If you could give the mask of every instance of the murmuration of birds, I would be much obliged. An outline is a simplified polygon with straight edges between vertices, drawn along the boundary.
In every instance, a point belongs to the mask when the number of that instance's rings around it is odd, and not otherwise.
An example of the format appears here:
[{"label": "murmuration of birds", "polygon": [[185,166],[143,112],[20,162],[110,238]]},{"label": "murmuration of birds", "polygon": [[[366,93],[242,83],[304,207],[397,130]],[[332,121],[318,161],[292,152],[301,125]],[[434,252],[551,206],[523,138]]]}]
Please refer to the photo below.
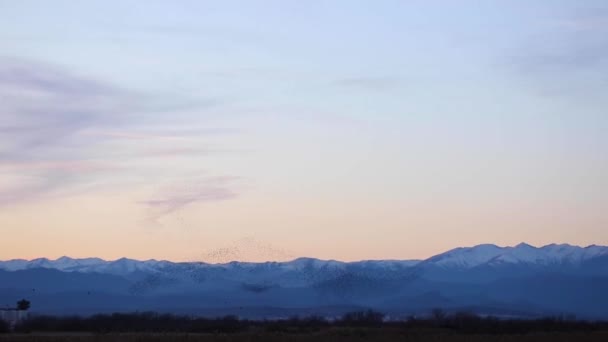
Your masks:
[{"label": "murmuration of birds", "polygon": [[[421,268],[400,266],[396,265],[382,269],[374,268],[373,277],[367,271],[365,261],[356,263],[346,263],[331,261],[317,264],[318,260],[304,258],[296,259],[293,253],[262,242],[252,237],[247,237],[235,241],[229,246],[215,249],[202,253],[199,261],[194,261],[179,263],[167,268],[161,268],[157,274],[149,275],[132,285],[129,291],[135,295],[141,295],[175,284],[185,277],[194,283],[203,286],[208,280],[220,278],[225,276],[229,268],[240,268],[239,273],[246,275],[241,279],[231,279],[241,282],[241,289],[251,294],[261,294],[279,286],[276,274],[263,274],[271,266],[284,265],[288,262],[295,263],[295,268],[292,273],[284,276],[289,276],[302,285],[309,286],[323,297],[336,297],[344,299],[356,295],[379,290],[391,291],[393,287],[397,287],[420,277]],[[244,259],[281,260],[256,263],[239,262]],[[248,276],[255,276],[255,282],[251,281]]]}]

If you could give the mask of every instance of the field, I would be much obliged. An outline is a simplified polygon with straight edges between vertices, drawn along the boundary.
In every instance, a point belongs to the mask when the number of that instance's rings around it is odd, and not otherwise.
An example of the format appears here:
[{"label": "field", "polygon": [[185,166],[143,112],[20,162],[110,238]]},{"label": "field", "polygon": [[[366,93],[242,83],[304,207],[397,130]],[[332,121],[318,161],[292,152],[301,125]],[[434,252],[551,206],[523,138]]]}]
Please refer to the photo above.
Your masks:
[{"label": "field", "polygon": [[299,342],[350,341],[449,341],[460,342],[493,341],[526,341],[577,342],[608,341],[608,322],[598,321],[569,320],[559,317],[530,320],[518,319],[499,319],[491,317],[480,317],[466,312],[447,314],[441,310],[434,310],[433,315],[425,318],[411,318],[401,321],[385,321],[381,313],[368,310],[345,314],[341,319],[330,321],[321,317],[309,317],[278,320],[246,320],[231,316],[212,319],[153,313],[119,313],[86,317],[33,316],[14,327],[12,334],[6,326],[0,330],[0,342],[100,342],[104,341],[129,342],[147,341],[158,342],[170,341],[193,342],[197,341],[224,342],[291,341]]},{"label": "field", "polygon": [[75,333],[13,334],[0,335],[0,342],[103,342],[107,341],[118,342],[163,342],[167,341],[188,342],[204,341],[215,342],[295,341],[307,342],[342,341],[422,341],[472,342],[493,341],[512,342],[519,341],[575,342],[608,341],[608,331],[582,332],[561,332],[499,335],[493,334],[476,334],[454,333],[443,331],[401,331],[396,329],[374,328],[332,328],[319,332],[303,334],[292,333],[252,332],[233,334],[208,334],[150,333],[98,334]]}]

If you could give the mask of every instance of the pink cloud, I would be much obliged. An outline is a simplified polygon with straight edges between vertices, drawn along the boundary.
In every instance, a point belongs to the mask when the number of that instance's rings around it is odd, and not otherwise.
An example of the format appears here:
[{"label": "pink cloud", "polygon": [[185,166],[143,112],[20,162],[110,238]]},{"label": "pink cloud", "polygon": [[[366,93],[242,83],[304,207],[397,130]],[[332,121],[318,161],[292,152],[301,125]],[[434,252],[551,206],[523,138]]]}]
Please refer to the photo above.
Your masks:
[{"label": "pink cloud", "polygon": [[225,176],[223,177],[213,177],[205,179],[201,181],[186,182],[176,186],[169,187],[161,191],[155,196],[147,200],[137,202],[148,207],[149,211],[149,220],[156,221],[162,217],[180,210],[188,206],[199,203],[223,201],[236,198],[238,195],[233,189],[232,182],[237,179],[236,177]]}]

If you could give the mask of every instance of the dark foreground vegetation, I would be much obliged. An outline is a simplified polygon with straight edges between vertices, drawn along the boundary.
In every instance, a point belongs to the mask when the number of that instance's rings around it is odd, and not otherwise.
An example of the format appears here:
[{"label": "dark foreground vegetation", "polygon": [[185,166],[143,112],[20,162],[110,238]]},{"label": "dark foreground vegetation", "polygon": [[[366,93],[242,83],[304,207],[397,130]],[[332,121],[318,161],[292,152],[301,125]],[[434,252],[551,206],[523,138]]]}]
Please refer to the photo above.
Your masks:
[{"label": "dark foreground vegetation", "polygon": [[68,317],[36,316],[18,324],[11,333],[7,326],[0,323],[0,342],[9,341],[35,342],[58,341],[78,342],[107,341],[131,342],[138,341],[313,341],[317,342],[362,340],[377,341],[484,341],[490,340],[505,341],[608,341],[608,322],[597,322],[570,320],[559,318],[548,318],[533,320],[502,319],[482,317],[467,313],[447,315],[438,312],[426,318],[412,318],[402,321],[387,321],[381,313],[367,311],[347,314],[339,319],[330,321],[320,317],[313,317],[258,321],[242,320],[232,316],[214,319],[196,318],[166,314],[144,313],[101,315],[86,317]]}]

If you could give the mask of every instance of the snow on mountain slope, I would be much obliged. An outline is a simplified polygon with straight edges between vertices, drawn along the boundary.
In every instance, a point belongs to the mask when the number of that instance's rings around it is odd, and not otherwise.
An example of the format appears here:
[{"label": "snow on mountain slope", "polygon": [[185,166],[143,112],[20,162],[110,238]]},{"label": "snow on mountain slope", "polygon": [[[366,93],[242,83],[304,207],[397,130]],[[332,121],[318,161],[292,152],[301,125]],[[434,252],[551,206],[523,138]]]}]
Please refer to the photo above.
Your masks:
[{"label": "snow on mountain slope", "polygon": [[586,247],[582,247],[565,244],[553,244],[540,247],[536,247],[523,243],[513,247],[501,247],[489,244],[485,244],[467,248],[457,248],[430,258],[425,261],[428,264],[432,264],[443,267],[470,268],[485,265],[518,264],[551,265],[566,264],[575,265],[579,265],[583,262],[601,256],[608,256],[608,247],[594,245]]},{"label": "snow on mountain slope", "polygon": [[141,261],[123,258],[113,261],[108,261],[98,258],[91,258],[75,259],[64,256],[54,260],[50,260],[46,258],[42,258],[34,259],[29,261],[21,259],[17,259],[5,261],[0,261],[0,269],[12,271],[40,268],[54,269],[62,271],[71,272],[121,274],[131,273],[137,271],[152,271],[170,262],[160,262],[153,260]]},{"label": "snow on mountain slope", "polygon": [[197,269],[232,271],[250,273],[273,272],[297,272],[314,269],[318,270],[322,269],[336,271],[348,268],[363,268],[396,269],[413,266],[420,261],[414,260],[372,260],[347,263],[333,260],[322,260],[311,258],[300,258],[287,262],[264,262],[260,263],[248,262],[232,262],[221,264],[210,264],[199,262],[175,262],[151,260],[142,261],[124,258],[112,261],[107,261],[98,258],[74,259],[67,257],[62,257],[55,260],[51,260],[44,258],[35,259],[30,261],[21,259],[17,259],[5,261],[0,261],[0,269],[12,271],[36,268],[46,268],[64,271],[72,271],[88,273],[92,272],[116,274],[126,274],[136,272],[166,272]]},{"label": "snow on mountain slope", "polygon": [[464,248],[462,247],[453,249],[449,251],[430,258],[425,261],[427,263],[431,263],[435,265],[446,267],[461,267],[468,268],[487,263],[494,258],[500,255],[502,248],[491,244],[484,244],[469,248]]},{"label": "snow on mountain slope", "polygon": [[0,261],[0,269],[2,269],[8,271],[14,271],[26,269],[30,261],[23,259],[15,259],[11,260],[5,261]]},{"label": "snow on mountain slope", "polygon": [[608,299],[602,291],[608,281],[608,247],[596,246],[582,247],[553,244],[538,248],[523,243],[509,248],[487,244],[471,247],[454,249],[423,261],[377,260],[346,262],[301,258],[286,262],[233,262],[221,264],[211,264],[200,262],[139,261],[125,258],[109,261],[96,258],[78,259],[63,257],[56,260],[45,259],[0,261],[0,297],[11,295],[15,289],[19,291],[36,289],[36,308],[44,307],[63,312],[71,307],[88,313],[106,310],[125,310],[114,305],[128,305],[128,310],[141,310],[147,308],[172,310],[196,307],[244,307],[248,306],[305,307],[316,307],[332,305],[380,306],[408,310],[414,307],[427,312],[435,306],[474,307],[482,303],[491,303],[492,307],[504,305],[505,309],[537,307],[558,312],[572,312],[582,316],[604,315]]},{"label": "snow on mountain slope", "polygon": [[104,259],[96,258],[73,259],[66,256],[63,256],[54,261],[48,262],[53,266],[50,268],[55,268],[59,270],[66,271],[73,269],[91,267],[102,264],[106,261],[102,260]]},{"label": "snow on mountain slope", "polygon": [[553,244],[541,247],[536,247],[522,243],[512,247],[501,247],[490,244],[484,244],[471,247],[457,248],[422,261],[416,260],[370,260],[354,262],[344,262],[332,260],[322,260],[311,258],[300,258],[287,262],[266,262],[262,263],[236,262],[221,264],[209,264],[201,262],[179,263],[166,261],[148,260],[142,261],[124,258],[112,261],[107,261],[97,258],[75,259],[64,256],[55,260],[41,258],[28,261],[21,259],[0,261],[0,269],[10,271],[38,268],[46,268],[69,272],[102,273],[117,275],[127,275],[137,273],[162,274],[173,277],[181,273],[204,272],[208,275],[222,275],[234,280],[246,280],[269,279],[273,277],[298,278],[297,274],[303,274],[308,277],[313,276],[323,278],[322,274],[363,273],[381,277],[387,273],[397,273],[417,265],[433,265],[445,268],[471,268],[484,265],[491,266],[509,264],[551,265],[562,264],[578,265],[585,261],[602,256],[608,256],[608,247],[591,245],[585,248],[566,244]]}]

